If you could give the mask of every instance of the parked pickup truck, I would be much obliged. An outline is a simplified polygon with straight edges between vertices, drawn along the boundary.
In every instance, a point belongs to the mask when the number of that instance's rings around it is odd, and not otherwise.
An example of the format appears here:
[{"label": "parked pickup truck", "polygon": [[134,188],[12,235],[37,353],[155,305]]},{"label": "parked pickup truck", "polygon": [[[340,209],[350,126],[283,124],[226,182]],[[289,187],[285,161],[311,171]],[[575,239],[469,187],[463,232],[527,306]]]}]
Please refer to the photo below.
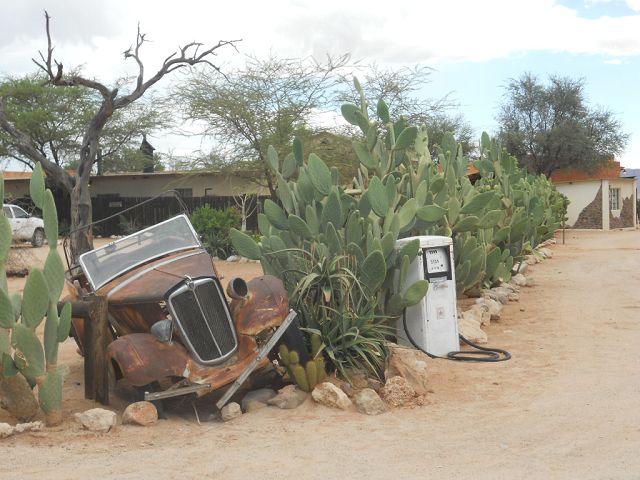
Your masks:
[{"label": "parked pickup truck", "polygon": [[31,215],[19,206],[7,204],[3,204],[3,211],[9,220],[11,225],[13,237],[13,241],[30,241],[34,247],[39,247],[43,245],[44,239],[44,227],[43,220],[37,217]]}]

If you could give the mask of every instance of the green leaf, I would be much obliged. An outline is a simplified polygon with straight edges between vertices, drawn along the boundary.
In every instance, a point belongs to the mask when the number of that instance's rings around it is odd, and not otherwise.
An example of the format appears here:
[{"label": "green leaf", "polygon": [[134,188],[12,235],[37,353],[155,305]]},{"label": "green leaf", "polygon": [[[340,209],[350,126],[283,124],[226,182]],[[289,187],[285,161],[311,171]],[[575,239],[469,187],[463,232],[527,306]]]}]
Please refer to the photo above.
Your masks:
[{"label": "green leaf", "polygon": [[434,204],[418,208],[416,212],[416,216],[420,219],[424,221],[430,222],[434,222],[438,221],[443,218],[447,211],[446,209]]},{"label": "green leaf", "polygon": [[420,240],[416,238],[404,244],[400,250],[399,255],[401,258],[407,256],[412,263],[419,251],[420,244]]},{"label": "green leaf", "polygon": [[54,198],[51,190],[47,189],[44,194],[42,211],[43,209],[43,218],[45,233],[47,239],[51,250],[57,250],[58,230],[58,221],[56,208]]},{"label": "green leaf", "polygon": [[484,208],[495,196],[495,191],[488,191],[486,192],[480,193],[475,196],[467,203],[461,208],[460,212],[464,214],[473,214],[478,212]]},{"label": "green leaf", "polygon": [[359,160],[367,169],[372,170],[377,167],[377,163],[371,153],[364,144],[355,140],[352,144],[355,152]]},{"label": "green leaf", "polygon": [[478,227],[484,229],[492,228],[496,226],[503,217],[504,212],[501,210],[493,210],[488,212],[479,220]]},{"label": "green leaf", "polygon": [[248,235],[232,227],[229,234],[231,242],[236,250],[241,256],[254,260],[259,260],[261,256],[261,251],[259,245]]},{"label": "green leaf", "polygon": [[289,230],[297,235],[301,237],[309,240],[313,238],[313,235],[306,222],[301,218],[293,214],[288,217],[289,226]]},{"label": "green leaf", "polygon": [[7,293],[0,289],[0,328],[8,329],[13,328],[15,320],[15,314],[12,302],[10,298]]},{"label": "green leaf", "polygon": [[301,140],[297,135],[294,137],[293,144],[293,153],[295,161],[297,165],[298,166],[302,166],[304,162],[303,153],[303,145]]},{"label": "green leaf", "polygon": [[479,220],[477,216],[467,216],[456,223],[452,228],[452,232],[455,233],[470,231],[476,228]]},{"label": "green leaf", "polygon": [[347,245],[352,242],[357,244],[362,242],[363,234],[362,229],[360,223],[360,219],[359,215],[357,211],[352,211],[348,218],[345,229],[345,233],[346,241]]},{"label": "green leaf", "polygon": [[389,209],[388,199],[386,190],[379,177],[375,176],[371,178],[371,179],[367,193],[370,204],[372,209],[378,216],[383,218],[387,213]]},{"label": "green leaf", "polygon": [[30,184],[30,196],[34,203],[38,208],[43,209],[44,196],[45,192],[45,180],[43,171],[42,167],[40,163],[36,163],[33,170],[31,177]]},{"label": "green leaf", "polygon": [[332,256],[336,256],[342,252],[342,244],[339,237],[335,227],[330,221],[327,225],[326,231],[327,245]]},{"label": "green leaf", "polygon": [[38,338],[33,330],[22,324],[16,324],[12,331],[12,337],[11,341],[16,351],[16,355],[20,357],[23,362],[17,364],[22,374],[28,377],[35,378],[44,375],[45,371],[45,361],[44,352]]},{"label": "green leaf", "polygon": [[492,241],[494,244],[498,244],[503,242],[508,239],[508,238],[510,234],[511,228],[512,227],[508,226],[498,230],[494,235]]},{"label": "green leaf", "polygon": [[407,307],[415,305],[421,301],[426,294],[428,290],[429,284],[427,280],[418,280],[410,286],[407,290],[402,296],[402,302],[404,307]]},{"label": "green leaf", "polygon": [[377,109],[376,107],[378,117],[382,120],[383,123],[388,124],[391,120],[390,121],[389,109],[388,107],[382,98],[380,98],[377,103]]},{"label": "green leaf", "polygon": [[464,284],[469,274],[471,266],[471,262],[467,259],[466,261],[458,265],[455,270],[456,282],[458,284]]},{"label": "green leaf", "polygon": [[356,105],[350,104],[343,104],[341,108],[341,112],[345,120],[352,125],[359,126],[362,131],[366,132],[369,126],[369,123],[360,110]]},{"label": "green leaf", "polygon": [[265,214],[272,225],[281,230],[285,230],[288,229],[288,224],[287,217],[283,209],[270,199],[266,199],[263,206]]},{"label": "green leaf", "polygon": [[277,193],[286,211],[290,214],[294,212],[294,201],[292,193],[287,182],[279,172],[277,175]]},{"label": "green leaf", "polygon": [[43,342],[44,344],[45,356],[47,364],[57,364],[58,348],[58,337],[59,321],[56,303],[50,305],[45,324]]},{"label": "green leaf", "polygon": [[363,284],[367,287],[370,294],[375,295],[377,291],[382,285],[386,276],[386,266],[383,253],[379,250],[374,250],[366,257],[361,267],[361,275]]},{"label": "green leaf", "polygon": [[58,342],[62,343],[69,337],[70,333],[72,314],[72,307],[70,302],[66,302],[62,309],[59,320],[59,325],[57,334],[57,338]]},{"label": "green leaf", "polygon": [[437,176],[431,183],[430,187],[430,191],[434,193],[435,194],[439,193],[443,188],[445,185],[445,180],[443,176]]},{"label": "green leaf", "polygon": [[27,278],[24,288],[22,310],[22,320],[27,327],[35,329],[40,324],[47,312],[49,304],[49,294],[47,284],[43,272],[38,269],[32,269]]},{"label": "green leaf", "polygon": [[413,144],[417,136],[418,131],[416,126],[411,126],[404,129],[396,139],[395,145],[393,147],[394,150],[400,150],[408,148]]},{"label": "green leaf", "polygon": [[0,264],[4,262],[7,258],[12,241],[12,230],[11,225],[4,213],[0,217]]},{"label": "green leaf", "polygon": [[417,202],[415,198],[411,198],[402,206],[398,212],[398,216],[400,229],[404,228],[407,225],[412,221],[416,214],[417,208]]},{"label": "green leaf", "polygon": [[14,364],[10,356],[11,350],[9,334],[9,331],[3,328],[0,328],[0,364],[5,361],[7,361],[7,356],[9,360],[10,359],[12,364]]},{"label": "green leaf", "polygon": [[342,226],[342,208],[338,191],[335,187],[327,198],[325,206],[324,204],[320,220],[322,227],[326,229],[327,223],[332,223],[334,227],[341,228]]},{"label": "green leaf", "polygon": [[274,147],[270,144],[267,151],[267,156],[268,164],[274,174],[279,172],[279,161],[278,154]]},{"label": "green leaf", "polygon": [[40,406],[45,413],[57,412],[61,410],[62,400],[62,394],[63,378],[58,371],[52,371],[47,373],[45,380],[39,387],[38,392],[39,402]]},{"label": "green leaf", "polygon": [[325,196],[330,194],[332,184],[331,177],[331,172],[325,163],[317,155],[312,153],[309,157],[308,164],[308,173],[315,189],[323,195]]},{"label": "green leaf", "polygon": [[264,213],[258,213],[257,218],[258,228],[261,235],[267,237],[271,235],[271,230],[272,226],[267,217]]},{"label": "green leaf", "polygon": [[307,224],[313,235],[318,235],[320,231],[320,224],[315,207],[311,205],[307,205],[305,212],[305,219]]},{"label": "green leaf", "polygon": [[288,180],[294,175],[298,167],[296,160],[293,154],[291,152],[285,156],[284,162],[283,160],[282,175],[283,177]]},{"label": "green leaf", "polygon": [[64,288],[65,274],[65,270],[60,256],[56,249],[50,250],[46,260],[43,272],[47,284],[49,295],[49,302],[57,302]]}]

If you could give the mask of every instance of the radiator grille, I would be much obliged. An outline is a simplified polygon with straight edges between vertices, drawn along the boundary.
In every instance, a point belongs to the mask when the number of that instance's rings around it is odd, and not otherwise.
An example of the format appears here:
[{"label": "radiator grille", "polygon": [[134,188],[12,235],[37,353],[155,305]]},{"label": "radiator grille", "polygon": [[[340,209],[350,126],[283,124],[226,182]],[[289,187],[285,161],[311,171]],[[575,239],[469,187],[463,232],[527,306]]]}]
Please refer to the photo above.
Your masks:
[{"label": "radiator grille", "polygon": [[188,282],[181,286],[170,295],[167,302],[173,317],[177,324],[188,347],[196,359],[201,363],[207,365],[219,363],[223,361],[237,349],[237,339],[229,309],[219,284],[215,279],[206,278]]}]

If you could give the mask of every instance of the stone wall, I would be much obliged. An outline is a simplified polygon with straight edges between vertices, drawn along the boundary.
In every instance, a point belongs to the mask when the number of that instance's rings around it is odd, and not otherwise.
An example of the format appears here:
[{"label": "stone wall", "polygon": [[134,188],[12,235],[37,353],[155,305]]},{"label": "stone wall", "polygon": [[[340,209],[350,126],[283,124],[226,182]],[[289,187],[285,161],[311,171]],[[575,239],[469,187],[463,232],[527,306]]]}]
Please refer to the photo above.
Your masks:
[{"label": "stone wall", "polygon": [[619,228],[634,227],[633,206],[635,199],[631,196],[623,199],[622,208],[620,213],[620,217],[615,217],[610,213],[610,229]]},{"label": "stone wall", "polygon": [[590,229],[603,229],[602,218],[602,187],[601,185],[593,201],[582,210],[579,215],[577,220],[571,228]]}]

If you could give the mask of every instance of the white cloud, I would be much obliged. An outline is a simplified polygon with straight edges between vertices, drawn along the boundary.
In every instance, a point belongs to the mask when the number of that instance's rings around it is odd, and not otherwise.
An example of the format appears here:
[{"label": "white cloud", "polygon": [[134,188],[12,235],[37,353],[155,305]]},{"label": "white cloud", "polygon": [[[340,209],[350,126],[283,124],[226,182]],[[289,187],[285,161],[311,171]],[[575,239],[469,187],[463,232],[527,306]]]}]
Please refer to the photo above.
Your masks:
[{"label": "white cloud", "polygon": [[[187,42],[196,40],[211,44],[219,39],[243,38],[239,48],[241,52],[263,55],[270,51],[286,56],[324,55],[352,52],[355,59],[401,64],[419,62],[434,65],[443,60],[482,61],[530,50],[608,55],[616,57],[640,54],[640,15],[592,19],[580,18],[576,11],[550,0],[486,0],[482,2],[457,0],[445,2],[417,2],[413,0],[396,0],[390,4],[385,1],[345,0],[282,0],[277,3],[254,0],[230,2],[209,2],[156,0],[91,2],[91,6],[80,0],[57,2],[41,0],[23,0],[19,2],[1,2],[0,11],[0,48],[0,70],[22,73],[33,68],[29,59],[45,46],[42,9],[47,7],[53,17],[52,30],[57,56],[69,65],[85,62],[90,73],[114,76],[133,69],[124,67],[121,54],[134,40],[137,21],[152,42],[145,46],[143,53],[150,69],[157,67],[167,53]],[[219,56],[221,63],[238,61],[239,57],[232,50]],[[629,4],[640,8],[640,0],[629,0]]]},{"label": "white cloud", "polygon": [[603,63],[611,65],[620,65],[624,63],[621,59],[617,58],[613,58],[615,59],[609,59],[604,61]]}]

